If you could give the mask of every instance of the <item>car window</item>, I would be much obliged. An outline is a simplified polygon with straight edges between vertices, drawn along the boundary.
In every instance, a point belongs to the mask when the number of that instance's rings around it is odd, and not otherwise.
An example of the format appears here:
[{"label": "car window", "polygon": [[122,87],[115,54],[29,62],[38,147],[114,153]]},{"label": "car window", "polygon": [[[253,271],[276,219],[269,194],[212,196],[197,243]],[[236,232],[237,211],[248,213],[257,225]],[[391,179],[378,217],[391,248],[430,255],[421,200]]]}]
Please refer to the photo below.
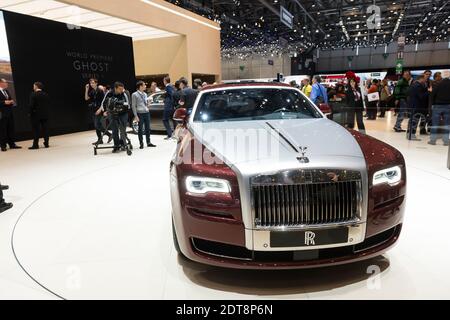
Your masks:
[{"label": "car window", "polygon": [[252,89],[241,88],[239,89],[231,89],[204,93],[198,105],[194,118],[195,122],[241,121],[256,120],[293,119],[321,118],[322,116],[300,92],[294,89],[278,88],[258,88]]}]

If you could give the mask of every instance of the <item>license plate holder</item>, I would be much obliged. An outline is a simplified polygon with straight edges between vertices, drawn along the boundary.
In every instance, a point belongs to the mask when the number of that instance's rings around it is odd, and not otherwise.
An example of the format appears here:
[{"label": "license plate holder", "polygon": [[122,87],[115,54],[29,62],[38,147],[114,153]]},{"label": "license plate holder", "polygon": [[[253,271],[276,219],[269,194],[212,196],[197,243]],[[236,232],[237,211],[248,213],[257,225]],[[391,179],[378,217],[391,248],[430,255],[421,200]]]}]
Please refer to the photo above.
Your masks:
[{"label": "license plate holder", "polygon": [[287,231],[272,231],[270,234],[270,246],[273,248],[302,247],[310,247],[323,246],[337,244],[343,244],[348,242],[350,231],[348,227],[338,227],[340,228],[320,229],[315,230]]}]

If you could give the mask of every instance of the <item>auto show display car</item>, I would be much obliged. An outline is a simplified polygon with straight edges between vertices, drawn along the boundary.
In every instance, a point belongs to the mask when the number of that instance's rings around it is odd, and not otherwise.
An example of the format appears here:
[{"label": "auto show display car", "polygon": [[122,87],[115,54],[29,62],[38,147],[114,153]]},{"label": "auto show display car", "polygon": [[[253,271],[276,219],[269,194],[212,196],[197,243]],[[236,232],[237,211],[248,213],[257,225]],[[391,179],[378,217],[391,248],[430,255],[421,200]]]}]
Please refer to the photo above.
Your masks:
[{"label": "auto show display car", "polygon": [[[173,117],[180,123],[177,134],[178,142],[170,167],[173,233],[176,250],[189,259],[205,264],[235,268],[260,269],[306,268],[342,264],[372,258],[382,254],[397,242],[402,228],[406,190],[406,170],[403,155],[391,146],[374,138],[346,128],[328,119],[300,90],[278,83],[243,83],[212,86],[201,91],[192,110],[178,109]],[[231,141],[247,140],[247,134],[252,140],[243,150],[235,147]],[[270,152],[259,152],[268,148]]]}]

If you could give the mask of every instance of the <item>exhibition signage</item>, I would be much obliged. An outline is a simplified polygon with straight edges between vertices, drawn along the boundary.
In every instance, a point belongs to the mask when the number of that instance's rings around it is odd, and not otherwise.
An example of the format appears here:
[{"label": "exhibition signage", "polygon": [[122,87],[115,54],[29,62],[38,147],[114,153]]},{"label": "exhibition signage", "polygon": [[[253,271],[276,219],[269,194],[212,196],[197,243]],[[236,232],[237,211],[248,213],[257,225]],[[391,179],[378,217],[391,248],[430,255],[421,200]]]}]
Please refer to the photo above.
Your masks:
[{"label": "exhibition signage", "polygon": [[291,29],[293,29],[294,17],[284,6],[280,6],[280,16],[281,22]]},{"label": "exhibition signage", "polygon": [[404,63],[403,59],[398,59],[396,63],[396,74],[398,75],[402,74],[403,70]]},{"label": "exhibition signage", "polygon": [[403,57],[404,59],[404,52],[406,43],[406,39],[404,35],[400,35],[398,39],[398,50],[397,55],[396,70],[396,74],[398,75],[402,74],[403,70],[404,62]]},{"label": "exhibition signage", "polygon": [[[15,111],[16,136],[20,139],[28,139],[32,137],[29,122],[29,96],[33,82],[38,80],[44,83],[52,102],[51,115],[51,134],[63,134],[77,132],[92,128],[92,117],[84,99],[84,89],[90,78],[97,78],[102,85],[110,86],[116,81],[124,82],[129,91],[136,84],[132,38],[87,28],[68,28],[67,24],[31,16],[4,11],[3,16],[7,37],[15,41],[9,41],[9,48],[10,58],[8,59],[5,41],[0,41],[2,76],[12,81],[11,73],[14,77],[14,82],[18,107]],[[5,39],[4,32],[0,32],[0,39]],[[11,66],[7,66],[10,60]]]}]

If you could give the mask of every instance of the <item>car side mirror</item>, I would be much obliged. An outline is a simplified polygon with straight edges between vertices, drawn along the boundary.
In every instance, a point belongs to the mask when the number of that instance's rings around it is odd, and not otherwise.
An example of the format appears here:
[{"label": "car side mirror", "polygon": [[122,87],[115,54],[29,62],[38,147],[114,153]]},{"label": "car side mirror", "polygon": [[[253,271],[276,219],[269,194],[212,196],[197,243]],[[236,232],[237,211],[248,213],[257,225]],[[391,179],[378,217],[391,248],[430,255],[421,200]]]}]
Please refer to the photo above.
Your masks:
[{"label": "car side mirror", "polygon": [[319,103],[319,108],[323,114],[328,115],[332,113],[332,110],[330,106],[328,105],[330,104],[322,103],[320,105]]},{"label": "car side mirror", "polygon": [[173,116],[173,120],[179,123],[184,124],[187,122],[188,116],[187,110],[184,108],[180,108],[176,110]]}]

